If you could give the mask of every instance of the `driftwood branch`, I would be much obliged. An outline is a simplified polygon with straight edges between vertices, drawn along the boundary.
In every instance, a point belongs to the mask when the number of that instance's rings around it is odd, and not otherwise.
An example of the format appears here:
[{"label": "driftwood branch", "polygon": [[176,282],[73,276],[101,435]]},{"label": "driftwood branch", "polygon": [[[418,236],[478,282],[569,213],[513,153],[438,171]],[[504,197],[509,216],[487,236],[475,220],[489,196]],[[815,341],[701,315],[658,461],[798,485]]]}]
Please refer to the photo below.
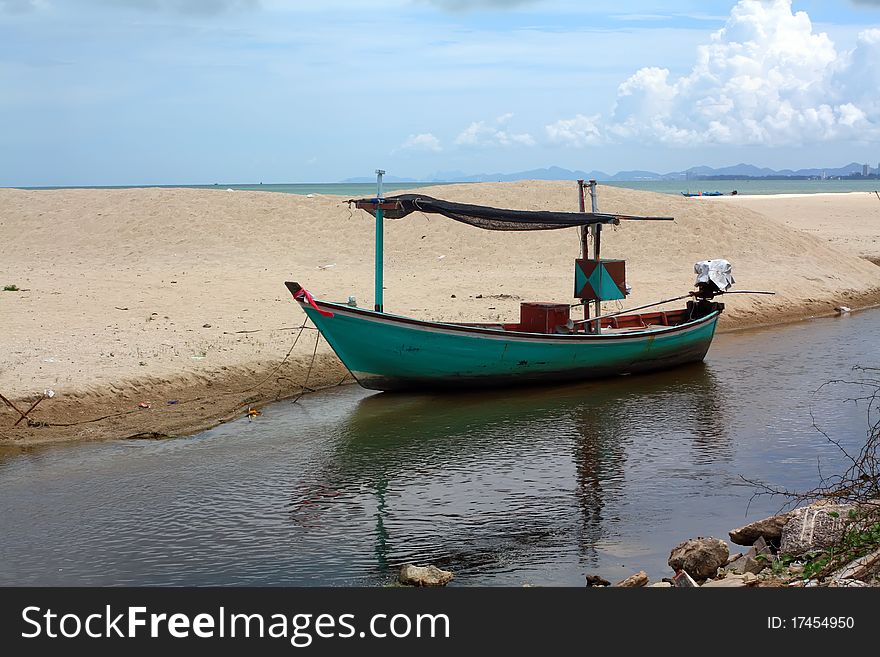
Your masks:
[{"label": "driftwood branch", "polygon": [[[786,500],[781,510],[803,505],[819,500],[829,500],[835,504],[852,507],[846,519],[847,528],[836,545],[826,552],[825,561],[817,564],[816,575],[823,576],[878,547],[876,538],[880,529],[880,449],[880,378],[876,374],[880,369],[868,367],[856,367],[852,369],[863,376],[825,382],[817,389],[809,409],[813,428],[841,453],[847,466],[842,473],[824,474],[821,461],[817,463],[819,482],[814,488],[807,490],[791,490],[741,477],[757,489],[751,499],[760,496],[781,496]],[[820,426],[813,408],[816,395],[832,386],[845,386],[857,392],[841,401],[865,406],[868,420],[865,441],[856,453]]]},{"label": "driftwood branch", "polygon": [[[849,464],[844,472],[829,475],[823,474],[821,461],[817,463],[819,482],[816,487],[808,490],[791,490],[748,479],[741,478],[758,489],[755,495],[783,496],[787,501],[783,507],[797,506],[820,499],[831,499],[840,504],[848,503],[880,510],[880,379],[877,375],[880,369],[857,366],[852,370],[864,375],[860,378],[834,380],[823,383],[814,393],[809,410],[812,426],[827,442],[835,447]],[[843,403],[863,404],[866,408],[868,423],[865,442],[856,453],[845,446],[839,438],[835,438],[821,426],[814,410],[815,399],[822,391],[835,386],[846,386],[863,392],[844,398]]]}]

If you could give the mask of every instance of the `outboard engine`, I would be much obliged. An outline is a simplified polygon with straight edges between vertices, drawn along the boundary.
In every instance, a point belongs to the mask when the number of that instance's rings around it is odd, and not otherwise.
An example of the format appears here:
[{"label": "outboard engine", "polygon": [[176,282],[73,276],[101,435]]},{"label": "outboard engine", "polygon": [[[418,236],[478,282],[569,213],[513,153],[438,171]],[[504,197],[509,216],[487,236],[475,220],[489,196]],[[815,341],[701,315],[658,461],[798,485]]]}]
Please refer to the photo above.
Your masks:
[{"label": "outboard engine", "polygon": [[722,311],[725,304],[712,301],[715,296],[728,290],[735,281],[732,274],[732,265],[725,259],[714,259],[696,262],[693,269],[697,275],[694,286],[698,289],[691,293],[697,301],[688,301],[688,310],[691,319],[699,319],[717,310]]}]

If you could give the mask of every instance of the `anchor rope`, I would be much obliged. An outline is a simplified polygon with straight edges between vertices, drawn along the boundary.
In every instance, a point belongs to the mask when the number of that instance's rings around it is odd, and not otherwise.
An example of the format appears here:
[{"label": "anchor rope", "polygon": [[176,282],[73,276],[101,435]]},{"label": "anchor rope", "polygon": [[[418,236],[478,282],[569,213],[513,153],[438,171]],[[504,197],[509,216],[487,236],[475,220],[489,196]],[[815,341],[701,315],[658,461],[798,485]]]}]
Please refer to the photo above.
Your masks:
[{"label": "anchor rope", "polygon": [[[301,337],[306,330],[314,330],[316,334],[315,343],[305,379],[300,385],[301,389],[292,402],[296,403],[304,395],[315,390],[307,385],[317,357],[317,350],[321,335],[316,327],[306,326],[310,318],[306,317],[301,325],[295,328],[296,335],[290,347],[280,362],[262,379],[254,384],[227,394],[240,395],[256,389],[262,386],[276,375],[289,360]],[[142,409],[138,408],[103,415],[93,418],[71,422],[49,422],[27,419],[29,427],[70,427],[94,423],[113,418],[122,417],[137,413],[143,413]],[[200,395],[198,396],[177,401],[179,405],[207,400],[208,396]],[[250,405],[252,400],[246,398],[234,405],[232,409]],[[337,387],[343,384],[351,375],[348,370],[344,377],[330,387]],[[276,378],[277,382],[287,377]]]}]

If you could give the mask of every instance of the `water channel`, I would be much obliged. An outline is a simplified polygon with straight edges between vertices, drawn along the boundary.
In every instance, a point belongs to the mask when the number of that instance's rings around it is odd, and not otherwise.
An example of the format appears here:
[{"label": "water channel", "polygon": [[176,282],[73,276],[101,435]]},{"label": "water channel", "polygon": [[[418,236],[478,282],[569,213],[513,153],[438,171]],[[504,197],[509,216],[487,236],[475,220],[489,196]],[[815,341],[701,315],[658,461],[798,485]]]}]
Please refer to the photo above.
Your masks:
[{"label": "water channel", "polygon": [[569,386],[502,390],[456,395],[390,395],[347,386],[268,406],[259,419],[235,421],[193,436],[162,441],[111,441],[0,453],[0,585],[383,585],[403,562],[430,563],[455,571],[454,585],[583,585],[587,572],[615,581],[643,568],[653,580],[672,574],[665,562],[672,546],[696,535],[726,537],[728,530],[778,510],[782,499],[753,498],[752,479],[790,488],[809,488],[818,482],[817,462],[826,473],[842,470],[840,452],[813,427],[813,420],[854,452],[864,443],[868,420],[865,406],[844,401],[854,390],[840,383],[817,390],[826,380],[859,378],[854,366],[879,366],[880,310],[717,336],[704,363],[654,375],[624,377]]}]

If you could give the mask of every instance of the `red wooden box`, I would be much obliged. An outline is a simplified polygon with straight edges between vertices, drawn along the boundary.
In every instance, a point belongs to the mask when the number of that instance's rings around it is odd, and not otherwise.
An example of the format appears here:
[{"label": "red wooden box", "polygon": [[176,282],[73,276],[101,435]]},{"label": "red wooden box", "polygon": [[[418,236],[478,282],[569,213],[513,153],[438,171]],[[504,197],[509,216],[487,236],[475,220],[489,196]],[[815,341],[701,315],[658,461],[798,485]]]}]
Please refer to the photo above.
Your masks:
[{"label": "red wooden box", "polygon": [[556,326],[565,326],[570,318],[570,305],[547,302],[521,302],[520,331],[536,333],[556,333]]}]

